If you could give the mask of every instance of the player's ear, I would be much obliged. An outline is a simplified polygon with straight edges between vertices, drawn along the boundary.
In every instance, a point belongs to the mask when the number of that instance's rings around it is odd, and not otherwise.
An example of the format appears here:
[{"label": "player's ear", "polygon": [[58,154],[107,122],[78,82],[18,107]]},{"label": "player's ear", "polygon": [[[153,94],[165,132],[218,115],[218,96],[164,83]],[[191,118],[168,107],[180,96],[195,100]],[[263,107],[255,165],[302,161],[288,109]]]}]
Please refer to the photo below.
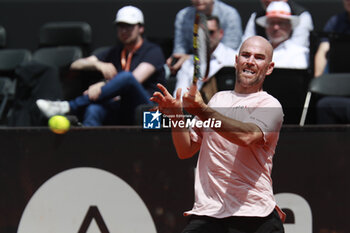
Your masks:
[{"label": "player's ear", "polygon": [[268,68],[266,74],[266,75],[270,75],[272,72],[274,68],[275,63],[271,61],[268,66]]}]

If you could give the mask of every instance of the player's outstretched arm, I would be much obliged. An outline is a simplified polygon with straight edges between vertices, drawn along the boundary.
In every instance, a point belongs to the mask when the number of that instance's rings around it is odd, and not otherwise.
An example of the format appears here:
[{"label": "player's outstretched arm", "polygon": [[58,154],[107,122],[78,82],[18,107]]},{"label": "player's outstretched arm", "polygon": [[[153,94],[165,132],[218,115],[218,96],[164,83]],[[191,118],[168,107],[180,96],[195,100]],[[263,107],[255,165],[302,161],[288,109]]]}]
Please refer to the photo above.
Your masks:
[{"label": "player's outstretched arm", "polygon": [[214,118],[221,121],[221,128],[213,128],[218,133],[225,138],[234,143],[243,146],[251,146],[251,145],[264,142],[264,137],[262,132],[260,128],[256,125],[252,123],[242,122],[225,116],[219,113],[212,108],[208,107],[198,115],[200,119],[205,120],[210,118]]},{"label": "player's outstretched arm", "polygon": [[[190,113],[197,116],[203,121],[214,118],[219,121],[221,121],[221,128],[212,128],[220,135],[230,141],[236,144],[243,146],[248,146],[252,145],[256,143],[262,143],[264,139],[263,134],[259,127],[252,123],[247,123],[236,120],[225,116],[216,111],[205,104],[199,92],[196,89],[191,96],[191,91],[187,93],[183,96],[183,103],[186,110]],[[193,91],[194,85],[192,85],[190,89]]]},{"label": "player's outstretched arm", "polygon": [[[164,86],[160,84],[157,85],[161,92],[155,92],[150,100],[158,104],[157,108],[161,112],[169,117],[172,121],[176,121],[183,120],[183,115],[181,97],[181,89],[178,89],[176,93],[176,98],[173,98],[172,96]],[[189,130],[185,128],[173,127],[172,130],[172,137],[175,148],[179,158],[184,159],[192,157],[199,149],[200,145],[196,143],[191,140]]]}]

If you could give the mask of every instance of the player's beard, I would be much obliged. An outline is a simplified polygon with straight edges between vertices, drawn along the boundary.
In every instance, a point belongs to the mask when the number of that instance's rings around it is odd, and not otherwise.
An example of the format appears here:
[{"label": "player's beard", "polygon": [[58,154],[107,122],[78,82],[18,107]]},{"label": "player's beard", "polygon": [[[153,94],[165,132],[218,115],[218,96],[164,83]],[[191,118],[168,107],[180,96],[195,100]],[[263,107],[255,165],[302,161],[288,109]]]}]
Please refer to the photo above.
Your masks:
[{"label": "player's beard", "polygon": [[255,76],[257,77],[250,79],[252,78],[247,78],[240,75],[239,75],[237,79],[237,81],[241,86],[246,87],[251,87],[256,85],[260,82],[261,78],[259,76]]},{"label": "player's beard", "polygon": [[251,87],[257,85],[261,80],[262,79],[261,74],[258,74],[254,77],[246,77],[243,72],[243,69],[240,74],[239,72],[237,75],[237,81],[241,86],[246,87]]}]

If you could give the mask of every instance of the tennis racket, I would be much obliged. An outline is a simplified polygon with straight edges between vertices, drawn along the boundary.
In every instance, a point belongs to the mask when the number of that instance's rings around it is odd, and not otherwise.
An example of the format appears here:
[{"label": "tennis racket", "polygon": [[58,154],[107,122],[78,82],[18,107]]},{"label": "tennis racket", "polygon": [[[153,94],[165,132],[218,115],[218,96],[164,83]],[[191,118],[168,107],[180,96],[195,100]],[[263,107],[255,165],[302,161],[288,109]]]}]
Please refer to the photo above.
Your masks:
[{"label": "tennis racket", "polygon": [[[207,17],[203,13],[197,12],[195,16],[193,31],[193,50],[194,54],[193,59],[194,59],[194,63],[193,86],[196,86],[198,80],[203,80],[207,78],[209,71],[210,54],[209,41],[209,34],[207,26]],[[196,88],[190,88],[190,95],[195,95]]]}]

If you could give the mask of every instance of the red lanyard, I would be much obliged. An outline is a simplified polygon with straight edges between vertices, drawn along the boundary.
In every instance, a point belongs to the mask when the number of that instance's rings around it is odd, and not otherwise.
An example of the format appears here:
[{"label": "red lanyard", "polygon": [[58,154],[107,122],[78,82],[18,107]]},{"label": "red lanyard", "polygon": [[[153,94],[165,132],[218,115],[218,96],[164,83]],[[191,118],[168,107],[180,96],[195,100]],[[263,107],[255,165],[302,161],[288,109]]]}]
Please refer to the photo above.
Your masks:
[{"label": "red lanyard", "polygon": [[143,42],[143,41],[142,37],[137,44],[135,46],[129,53],[126,60],[126,49],[124,48],[121,53],[121,61],[122,69],[125,71],[129,71],[130,69],[131,62],[133,55],[134,52],[140,48]]}]

